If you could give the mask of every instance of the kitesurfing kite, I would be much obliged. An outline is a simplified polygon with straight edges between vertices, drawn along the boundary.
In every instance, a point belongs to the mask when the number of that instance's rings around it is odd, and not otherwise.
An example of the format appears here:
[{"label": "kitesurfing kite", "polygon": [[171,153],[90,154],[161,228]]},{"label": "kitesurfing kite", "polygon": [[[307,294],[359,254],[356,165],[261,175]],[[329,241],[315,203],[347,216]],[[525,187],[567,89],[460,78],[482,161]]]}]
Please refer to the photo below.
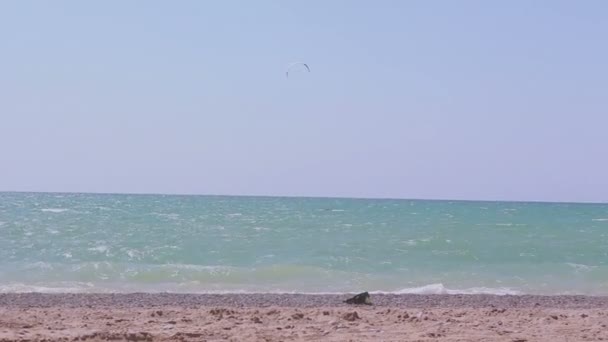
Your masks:
[{"label": "kitesurfing kite", "polygon": [[308,72],[310,72],[310,68],[309,67],[306,63],[296,62],[297,63],[293,63],[288,66],[286,72],[286,76],[288,79],[290,71],[292,71],[301,70],[301,71],[305,70]]}]

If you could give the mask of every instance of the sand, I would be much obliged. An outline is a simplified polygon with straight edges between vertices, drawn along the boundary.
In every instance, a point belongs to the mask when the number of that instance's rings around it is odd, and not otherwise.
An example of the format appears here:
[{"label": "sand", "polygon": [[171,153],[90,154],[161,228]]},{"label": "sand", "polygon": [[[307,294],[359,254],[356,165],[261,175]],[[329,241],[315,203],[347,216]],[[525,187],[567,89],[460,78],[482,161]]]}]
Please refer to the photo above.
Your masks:
[{"label": "sand", "polygon": [[608,341],[608,297],[560,296],[427,295],[372,295],[373,306],[354,306],[341,303],[348,296],[330,295],[263,295],[259,294],[227,295],[133,294],[0,294],[0,341],[272,341],[525,341]]}]

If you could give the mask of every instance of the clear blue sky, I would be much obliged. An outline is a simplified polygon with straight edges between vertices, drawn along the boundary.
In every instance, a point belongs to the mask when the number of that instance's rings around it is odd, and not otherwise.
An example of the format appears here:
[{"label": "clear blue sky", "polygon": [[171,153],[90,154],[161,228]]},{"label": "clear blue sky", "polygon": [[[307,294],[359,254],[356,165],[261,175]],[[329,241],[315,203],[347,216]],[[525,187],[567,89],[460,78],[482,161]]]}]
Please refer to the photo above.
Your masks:
[{"label": "clear blue sky", "polygon": [[[0,1],[0,191],[124,192],[271,195],[575,201],[608,201],[608,1],[60,1],[19,1]],[[294,61],[306,61],[313,71],[285,79],[285,66]]]}]

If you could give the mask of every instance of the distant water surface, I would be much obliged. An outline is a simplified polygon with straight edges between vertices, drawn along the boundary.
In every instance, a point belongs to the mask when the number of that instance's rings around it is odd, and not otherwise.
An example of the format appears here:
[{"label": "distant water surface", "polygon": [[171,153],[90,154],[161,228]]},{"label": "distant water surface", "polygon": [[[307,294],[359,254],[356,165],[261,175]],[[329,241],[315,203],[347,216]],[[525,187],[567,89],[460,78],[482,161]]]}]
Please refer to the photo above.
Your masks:
[{"label": "distant water surface", "polygon": [[608,295],[608,204],[590,204],[342,199],[200,196],[20,193],[0,193],[0,292],[221,292],[277,292],[322,293],[369,291],[400,293],[581,294]]}]

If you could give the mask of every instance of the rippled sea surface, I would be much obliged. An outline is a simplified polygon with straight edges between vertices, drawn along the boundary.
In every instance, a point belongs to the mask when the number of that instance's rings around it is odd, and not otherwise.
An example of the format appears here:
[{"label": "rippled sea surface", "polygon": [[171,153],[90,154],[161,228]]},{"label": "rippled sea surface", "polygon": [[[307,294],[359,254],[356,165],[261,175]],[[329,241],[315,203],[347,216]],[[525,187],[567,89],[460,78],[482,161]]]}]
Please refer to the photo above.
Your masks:
[{"label": "rippled sea surface", "polygon": [[0,292],[210,292],[278,292],[323,293],[366,291],[401,293],[608,294],[608,204],[588,204],[395,200],[198,196],[18,193],[0,193]]}]

